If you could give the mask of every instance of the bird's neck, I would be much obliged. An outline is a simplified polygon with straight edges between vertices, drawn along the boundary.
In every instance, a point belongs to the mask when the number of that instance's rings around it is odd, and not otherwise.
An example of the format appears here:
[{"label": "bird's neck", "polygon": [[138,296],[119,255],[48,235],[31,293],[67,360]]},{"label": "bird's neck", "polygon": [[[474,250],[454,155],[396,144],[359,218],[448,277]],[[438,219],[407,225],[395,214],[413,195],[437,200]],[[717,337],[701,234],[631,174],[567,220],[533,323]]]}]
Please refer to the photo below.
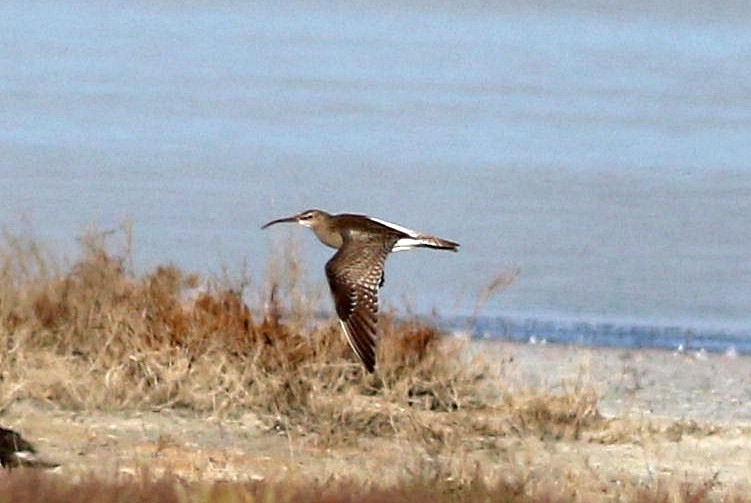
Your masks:
[{"label": "bird's neck", "polygon": [[341,247],[343,243],[342,237],[339,231],[335,229],[330,222],[321,222],[319,225],[312,229],[319,240],[325,245],[337,249]]}]

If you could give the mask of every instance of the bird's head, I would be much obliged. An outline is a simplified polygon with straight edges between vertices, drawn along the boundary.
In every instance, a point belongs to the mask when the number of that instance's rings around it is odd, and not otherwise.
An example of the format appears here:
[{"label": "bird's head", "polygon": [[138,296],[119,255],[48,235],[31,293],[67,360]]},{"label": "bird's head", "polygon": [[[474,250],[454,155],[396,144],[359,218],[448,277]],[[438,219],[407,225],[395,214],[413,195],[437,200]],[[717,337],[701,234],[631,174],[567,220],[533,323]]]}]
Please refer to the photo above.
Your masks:
[{"label": "bird's head", "polygon": [[314,228],[323,220],[331,216],[322,210],[314,209],[310,209],[289,217],[282,218],[270,221],[261,227],[263,229],[275,224],[282,223],[297,223],[306,227]]}]

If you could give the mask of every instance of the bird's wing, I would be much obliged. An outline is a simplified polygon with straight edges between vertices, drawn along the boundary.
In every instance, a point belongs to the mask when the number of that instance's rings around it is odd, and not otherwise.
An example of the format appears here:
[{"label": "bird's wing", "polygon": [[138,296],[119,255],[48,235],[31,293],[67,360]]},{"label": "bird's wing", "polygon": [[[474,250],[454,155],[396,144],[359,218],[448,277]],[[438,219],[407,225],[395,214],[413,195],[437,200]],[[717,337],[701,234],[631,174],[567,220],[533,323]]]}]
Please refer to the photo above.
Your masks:
[{"label": "bird's wing", "polygon": [[375,365],[375,352],[377,329],[378,299],[378,290],[382,283],[384,264],[393,243],[377,239],[358,239],[356,240],[345,240],[344,244],[326,265],[326,274],[334,300],[337,313],[343,330],[348,342],[355,353],[369,372],[373,372]]},{"label": "bird's wing", "polygon": [[34,447],[17,432],[9,429],[0,427],[0,446],[4,449],[10,451],[28,451],[35,452]]}]

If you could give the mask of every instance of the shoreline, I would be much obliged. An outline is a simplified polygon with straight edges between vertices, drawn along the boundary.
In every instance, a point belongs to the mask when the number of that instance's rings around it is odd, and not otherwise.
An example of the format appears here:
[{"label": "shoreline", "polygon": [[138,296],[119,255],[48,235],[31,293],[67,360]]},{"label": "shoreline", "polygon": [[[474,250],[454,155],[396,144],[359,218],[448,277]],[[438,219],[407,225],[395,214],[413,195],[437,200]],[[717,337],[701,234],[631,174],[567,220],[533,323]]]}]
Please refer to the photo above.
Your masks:
[{"label": "shoreline", "polygon": [[723,325],[710,322],[702,323],[675,323],[644,320],[568,317],[564,315],[558,317],[501,315],[497,316],[479,316],[473,319],[468,316],[455,316],[440,324],[453,333],[470,332],[476,339],[520,343],[525,343],[531,340],[559,344],[569,344],[618,349],[623,348],[647,350],[651,349],[695,351],[705,351],[713,353],[733,352],[739,354],[751,355],[751,331],[743,324]]},{"label": "shoreline", "polygon": [[470,353],[482,353],[485,360],[504,359],[499,377],[511,377],[512,386],[543,386],[556,390],[575,383],[594,387],[598,394],[601,413],[611,417],[625,417],[642,416],[691,420],[715,423],[751,424],[751,356],[745,355],[689,351],[680,352],[661,349],[640,349],[582,346],[570,344],[532,344],[487,340],[472,340]]}]

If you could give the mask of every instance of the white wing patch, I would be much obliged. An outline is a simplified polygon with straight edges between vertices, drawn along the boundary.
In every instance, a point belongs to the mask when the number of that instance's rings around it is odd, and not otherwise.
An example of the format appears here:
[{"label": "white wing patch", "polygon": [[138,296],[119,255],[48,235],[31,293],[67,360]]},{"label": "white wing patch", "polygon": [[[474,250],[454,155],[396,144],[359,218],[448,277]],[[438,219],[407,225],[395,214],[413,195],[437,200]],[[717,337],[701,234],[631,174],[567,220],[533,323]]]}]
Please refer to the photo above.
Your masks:
[{"label": "white wing patch", "polygon": [[391,228],[398,231],[402,232],[414,238],[418,237],[420,233],[414,230],[403,227],[396,224],[392,223],[372,217],[368,217],[369,219]]},{"label": "white wing patch", "polygon": [[375,218],[369,217],[372,220],[385,226],[408,235],[409,237],[402,238],[397,241],[392,248],[392,252],[404,251],[409,250],[421,245],[429,245],[436,239],[431,236],[426,235],[417,231],[389,222]]}]

